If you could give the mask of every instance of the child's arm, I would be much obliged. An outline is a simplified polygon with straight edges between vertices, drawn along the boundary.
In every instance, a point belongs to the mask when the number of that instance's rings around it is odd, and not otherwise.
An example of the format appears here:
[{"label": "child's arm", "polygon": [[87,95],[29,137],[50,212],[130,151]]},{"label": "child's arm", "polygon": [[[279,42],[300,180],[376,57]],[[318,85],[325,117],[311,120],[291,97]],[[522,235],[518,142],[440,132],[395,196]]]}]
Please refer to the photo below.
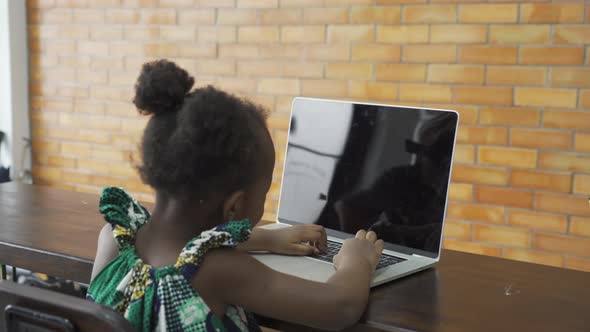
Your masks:
[{"label": "child's arm", "polygon": [[117,256],[119,251],[112,233],[112,226],[109,224],[105,224],[101,231],[99,235],[96,256],[94,262],[91,276],[91,280],[111,261]]},{"label": "child's arm", "polygon": [[238,245],[238,250],[246,252],[257,251],[267,251],[280,254],[293,255],[308,255],[321,252],[326,250],[327,242],[326,232],[322,226],[318,225],[298,225],[296,226],[286,227],[275,229],[266,229],[258,227],[254,228],[248,241]]},{"label": "child's arm", "polygon": [[[199,273],[192,283],[199,292],[202,288],[212,299],[221,300],[225,304],[239,305],[250,311],[269,317],[324,329],[341,329],[351,325],[359,320],[367,304],[371,277],[383,248],[382,241],[375,242],[377,236],[371,231],[370,239],[357,238],[346,240],[341,251],[335,259],[336,273],[325,283],[313,282],[278,272],[271,269],[246,254],[230,250],[213,251],[207,256]],[[361,236],[367,236],[362,230]]]}]

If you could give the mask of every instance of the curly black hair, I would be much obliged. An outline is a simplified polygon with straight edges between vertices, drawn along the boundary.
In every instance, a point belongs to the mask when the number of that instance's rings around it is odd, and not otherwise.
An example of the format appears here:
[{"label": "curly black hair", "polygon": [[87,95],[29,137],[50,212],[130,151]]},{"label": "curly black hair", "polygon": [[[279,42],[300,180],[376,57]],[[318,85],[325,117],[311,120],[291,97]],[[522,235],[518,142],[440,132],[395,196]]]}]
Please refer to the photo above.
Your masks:
[{"label": "curly black hair", "polygon": [[140,75],[135,86],[135,97],[133,101],[141,114],[152,115],[144,131],[141,145],[142,155],[142,164],[138,168],[143,181],[158,191],[181,197],[205,198],[212,193],[228,193],[248,186],[261,175],[260,164],[263,134],[269,136],[266,124],[267,112],[261,107],[211,86],[191,90],[195,80],[183,69],[168,60],[159,60],[144,64]]}]

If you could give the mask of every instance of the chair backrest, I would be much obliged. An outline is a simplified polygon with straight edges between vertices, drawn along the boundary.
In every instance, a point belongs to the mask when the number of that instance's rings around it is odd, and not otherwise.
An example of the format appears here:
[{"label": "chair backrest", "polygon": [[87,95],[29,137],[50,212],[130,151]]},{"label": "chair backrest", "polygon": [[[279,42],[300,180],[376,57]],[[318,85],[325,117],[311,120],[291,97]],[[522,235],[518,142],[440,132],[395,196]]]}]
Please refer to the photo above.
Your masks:
[{"label": "chair backrest", "polygon": [[82,332],[105,331],[135,331],[131,324],[118,313],[108,307],[79,298],[43,289],[18,284],[8,281],[0,281],[0,332],[40,331]]}]

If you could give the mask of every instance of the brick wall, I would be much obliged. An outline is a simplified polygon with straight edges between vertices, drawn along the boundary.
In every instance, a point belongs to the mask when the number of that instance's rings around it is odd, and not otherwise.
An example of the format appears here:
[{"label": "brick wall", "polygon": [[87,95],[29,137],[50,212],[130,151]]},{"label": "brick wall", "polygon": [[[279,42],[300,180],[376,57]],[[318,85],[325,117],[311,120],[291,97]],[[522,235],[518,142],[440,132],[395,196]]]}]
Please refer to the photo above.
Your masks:
[{"label": "brick wall", "polygon": [[590,271],[590,208],[586,197],[590,191],[590,4],[582,1],[439,0],[306,0],[28,0],[34,161],[34,176],[39,183],[81,191],[97,192],[104,185],[124,186],[142,199],[152,200],[151,190],[140,182],[130,162],[138,158],[136,146],[147,119],[137,116],[131,103],[132,87],[143,62],[163,56],[175,60],[195,75],[199,84],[211,83],[259,102],[274,111],[269,121],[278,150],[275,178],[266,208],[266,218],[275,218],[290,102],[297,95],[361,100],[458,109],[461,119],[445,242],[447,248]]}]

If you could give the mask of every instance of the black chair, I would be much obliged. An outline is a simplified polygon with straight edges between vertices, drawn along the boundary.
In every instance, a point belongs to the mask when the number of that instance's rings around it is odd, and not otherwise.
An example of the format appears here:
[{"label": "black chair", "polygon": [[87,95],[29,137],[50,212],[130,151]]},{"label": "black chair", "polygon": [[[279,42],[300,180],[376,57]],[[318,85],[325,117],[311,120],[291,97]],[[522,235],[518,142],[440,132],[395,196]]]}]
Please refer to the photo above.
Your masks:
[{"label": "black chair", "polygon": [[123,316],[109,308],[83,299],[38,288],[22,285],[8,281],[0,281],[0,332],[75,332],[114,331],[131,332],[135,330]]}]

